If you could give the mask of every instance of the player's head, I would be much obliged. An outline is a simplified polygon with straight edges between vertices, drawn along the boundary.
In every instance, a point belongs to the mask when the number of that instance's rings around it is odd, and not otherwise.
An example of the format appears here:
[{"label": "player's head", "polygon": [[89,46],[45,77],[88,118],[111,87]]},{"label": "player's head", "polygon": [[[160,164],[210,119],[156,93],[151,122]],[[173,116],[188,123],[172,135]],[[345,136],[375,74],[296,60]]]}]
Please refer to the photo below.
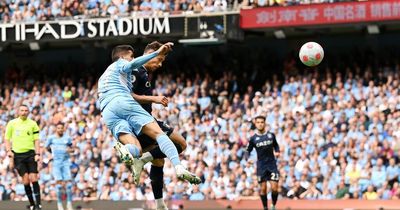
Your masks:
[{"label": "player's head", "polygon": [[[147,71],[152,72],[156,70],[162,66],[162,62],[165,60],[165,56],[163,55],[159,55],[149,61],[144,65]],[[158,50],[162,45],[162,44],[156,41],[149,43],[145,48],[144,50],[144,54],[149,54]]]},{"label": "player's head", "polygon": [[265,124],[266,118],[264,116],[258,115],[260,116],[256,116],[255,119],[255,128],[256,126],[257,130],[262,131],[264,131],[266,126],[266,122]]},{"label": "player's head", "polygon": [[112,51],[112,62],[114,62],[121,58],[129,61],[133,60],[134,56],[134,50],[132,46],[130,45],[119,45],[115,47],[114,47]]},{"label": "player's head", "polygon": [[29,110],[28,106],[23,104],[24,105],[20,105],[18,112],[18,116],[22,119],[24,120],[27,119],[27,118],[29,114]]},{"label": "player's head", "polygon": [[64,131],[64,124],[61,122],[59,122],[56,126],[56,133],[61,136],[63,135]]}]

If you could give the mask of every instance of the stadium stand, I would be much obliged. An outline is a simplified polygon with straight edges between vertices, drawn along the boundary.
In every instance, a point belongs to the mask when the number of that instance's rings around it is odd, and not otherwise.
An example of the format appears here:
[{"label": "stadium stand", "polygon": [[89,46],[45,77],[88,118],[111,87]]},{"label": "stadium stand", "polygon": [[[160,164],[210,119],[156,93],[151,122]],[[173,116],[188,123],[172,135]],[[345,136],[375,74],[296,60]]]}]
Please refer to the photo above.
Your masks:
[{"label": "stadium stand", "polygon": [[[255,152],[246,161],[244,149],[249,138],[253,133],[251,119],[258,114],[266,115],[271,130],[275,132],[281,148],[282,157],[279,162],[281,178],[279,183],[281,187],[280,196],[295,199],[339,199],[344,198],[367,199],[400,199],[399,173],[400,153],[400,98],[399,93],[400,67],[398,63],[367,66],[352,65],[339,72],[328,68],[324,71],[312,71],[296,74],[289,62],[285,62],[286,73],[266,81],[258,91],[254,91],[252,80],[238,81],[241,75],[235,72],[225,71],[219,75],[206,74],[162,73],[155,78],[154,93],[170,96],[170,103],[167,109],[154,105],[154,113],[157,118],[166,120],[186,137],[189,146],[183,155],[184,163],[191,171],[195,171],[205,182],[199,186],[191,186],[174,178],[173,168],[168,161],[164,169],[166,198],[172,200],[182,199],[193,200],[227,199],[232,200],[258,195],[257,178],[255,174]],[[96,101],[96,81],[94,76],[80,75],[78,80],[62,75],[41,74],[29,75],[33,70],[13,67],[6,74],[5,83],[0,84],[2,107],[0,111],[0,133],[4,134],[5,122],[14,116],[16,107],[23,103],[32,106],[32,118],[39,122],[41,129],[40,138],[43,142],[47,136],[55,132],[55,122],[68,122],[68,134],[72,136],[75,152],[73,156],[74,200],[151,200],[152,196],[148,172],[149,166],[143,174],[139,185],[135,186],[126,167],[119,162],[112,147],[113,139],[102,122]],[[4,138],[0,138],[0,199],[5,200],[25,200],[24,190],[15,173],[8,169],[9,158],[5,155]],[[56,200],[55,183],[50,172],[52,165],[50,154],[43,150],[43,162],[40,179],[44,200]]]},{"label": "stadium stand", "polygon": [[221,12],[221,11],[245,9],[268,6],[287,6],[320,3],[327,3],[344,2],[341,0],[253,0],[170,0],[108,0],[107,1],[93,0],[82,1],[72,0],[63,1],[59,0],[44,1],[36,0],[19,0],[15,1],[3,0],[0,3],[0,15],[2,23],[15,22],[23,22],[32,23],[36,21],[59,20],[75,18],[102,17],[111,16],[117,18],[120,16],[129,16],[156,15],[169,14]]}]

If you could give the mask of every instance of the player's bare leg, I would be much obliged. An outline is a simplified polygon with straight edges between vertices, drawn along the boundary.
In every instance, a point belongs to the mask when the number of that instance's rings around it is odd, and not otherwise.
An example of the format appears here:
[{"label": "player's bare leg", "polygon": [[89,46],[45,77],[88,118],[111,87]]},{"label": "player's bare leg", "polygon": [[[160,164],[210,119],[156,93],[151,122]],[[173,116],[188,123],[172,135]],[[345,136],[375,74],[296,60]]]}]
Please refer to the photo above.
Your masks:
[{"label": "player's bare leg", "polygon": [[187,144],[183,136],[177,132],[175,131],[169,136],[172,141],[177,144],[181,146],[181,150],[183,151],[187,148]]},{"label": "player's bare leg", "polygon": [[142,133],[148,136],[153,139],[157,139],[156,140],[161,150],[168,158],[174,166],[177,177],[180,179],[186,180],[193,184],[196,184],[201,183],[201,179],[195,175],[189,172],[180,162],[179,156],[176,148],[170,139],[161,129],[158,124],[154,121],[153,122],[146,125],[142,128]]},{"label": "player's bare leg", "polygon": [[268,182],[264,181],[262,183],[261,181],[260,197],[263,205],[263,209],[266,210],[268,210],[268,206],[267,193],[267,183]]},{"label": "player's bare leg", "polygon": [[270,181],[271,188],[272,194],[271,192],[272,201],[271,210],[275,210],[276,209],[276,205],[278,197],[278,181]]}]

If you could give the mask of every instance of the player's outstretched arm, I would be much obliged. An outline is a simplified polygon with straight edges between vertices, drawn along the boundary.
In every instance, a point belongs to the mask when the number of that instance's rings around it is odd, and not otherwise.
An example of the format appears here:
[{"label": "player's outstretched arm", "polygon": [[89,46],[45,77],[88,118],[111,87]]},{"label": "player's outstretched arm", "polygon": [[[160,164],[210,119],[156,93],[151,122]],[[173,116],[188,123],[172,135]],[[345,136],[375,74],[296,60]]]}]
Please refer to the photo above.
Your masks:
[{"label": "player's outstretched arm", "polygon": [[152,96],[142,95],[138,95],[134,93],[132,93],[133,98],[138,102],[141,104],[149,104],[154,103],[161,104],[165,107],[167,106],[169,101],[167,97],[163,96]]},{"label": "player's outstretched arm", "polygon": [[155,57],[159,55],[165,55],[172,50],[173,43],[169,42],[165,44],[160,48],[160,49],[154,52],[149,54],[143,55],[134,59],[128,63],[123,66],[122,71],[126,73],[128,73],[135,69],[136,69],[143,65]]},{"label": "player's outstretched arm", "polygon": [[136,69],[143,65],[158,55],[160,53],[157,51],[154,52],[149,54],[143,55],[134,59],[123,66],[122,69],[123,72],[128,73],[135,69]]}]

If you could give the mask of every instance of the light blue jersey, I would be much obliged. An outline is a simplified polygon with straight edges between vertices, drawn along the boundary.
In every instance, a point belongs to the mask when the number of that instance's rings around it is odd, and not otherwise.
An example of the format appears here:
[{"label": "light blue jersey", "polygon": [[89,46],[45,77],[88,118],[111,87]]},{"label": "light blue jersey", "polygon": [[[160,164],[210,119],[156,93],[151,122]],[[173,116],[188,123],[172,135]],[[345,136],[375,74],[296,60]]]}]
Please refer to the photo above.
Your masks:
[{"label": "light blue jersey", "polygon": [[61,138],[55,135],[51,135],[47,140],[45,146],[47,148],[51,148],[51,150],[53,157],[53,175],[56,181],[57,180],[65,180],[63,181],[71,180],[71,172],[70,168],[71,164],[70,160],[70,156],[68,152],[68,148],[72,146],[72,140],[69,136],[65,135],[64,134]]},{"label": "light blue jersey", "polygon": [[158,55],[158,51],[136,58],[131,61],[120,59],[111,64],[101,76],[98,82],[98,91],[100,106],[101,110],[114,98],[118,96],[122,96],[126,95],[131,96],[132,86],[132,71],[136,69],[146,63],[150,60]]},{"label": "light blue jersey", "polygon": [[139,57],[129,62],[128,60],[120,59],[110,65],[100,78],[98,84],[98,91],[100,108],[104,122],[111,131],[114,137],[118,140],[120,133],[139,135],[143,126],[154,121],[154,118],[142,108],[140,104],[131,96],[132,86],[132,71],[133,71],[158,55],[158,51]]},{"label": "light blue jersey", "polygon": [[46,148],[50,147],[52,152],[54,162],[55,161],[64,161],[69,160],[69,154],[67,151],[67,150],[71,145],[72,147],[72,140],[69,136],[65,135],[64,135],[61,137],[55,136],[57,135],[53,135],[49,137],[48,138],[45,145]]}]

